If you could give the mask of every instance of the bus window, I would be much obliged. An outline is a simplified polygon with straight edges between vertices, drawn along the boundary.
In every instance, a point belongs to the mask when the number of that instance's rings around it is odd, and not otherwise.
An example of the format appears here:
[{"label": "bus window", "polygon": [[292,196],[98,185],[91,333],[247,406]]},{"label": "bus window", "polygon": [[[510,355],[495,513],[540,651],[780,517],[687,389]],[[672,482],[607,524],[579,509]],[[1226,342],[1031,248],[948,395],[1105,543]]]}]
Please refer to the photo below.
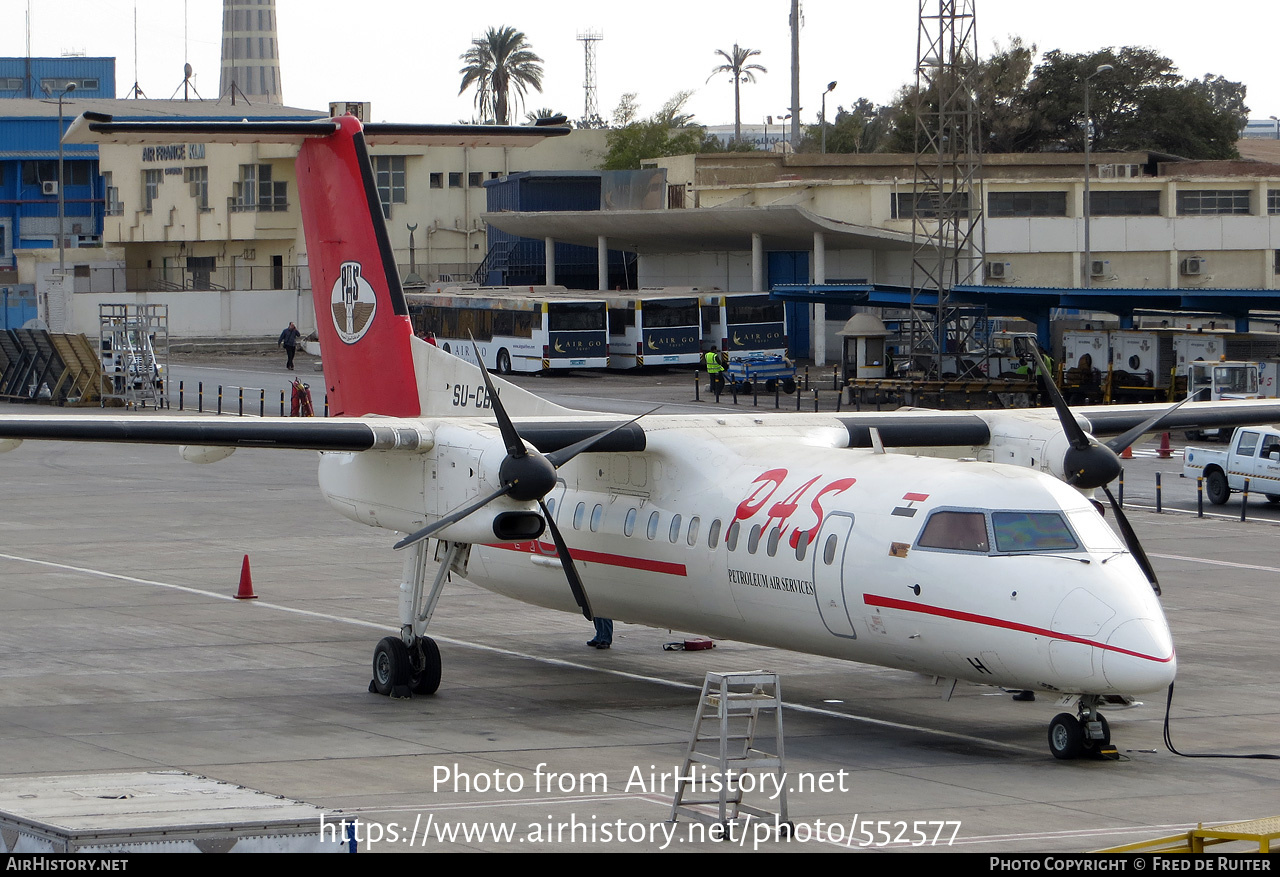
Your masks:
[{"label": "bus window", "polygon": [[606,328],[606,306],[602,303],[580,303],[576,304],[554,303],[548,307],[548,330],[553,331],[581,331],[602,330]]},{"label": "bus window", "polygon": [[635,316],[634,312],[628,308],[610,308],[608,311],[609,331],[611,335],[625,335],[628,328],[634,327],[635,323]]},{"label": "bus window", "polygon": [[695,299],[678,299],[668,300],[650,299],[643,302],[643,320],[646,328],[671,328],[697,325],[699,317]]}]

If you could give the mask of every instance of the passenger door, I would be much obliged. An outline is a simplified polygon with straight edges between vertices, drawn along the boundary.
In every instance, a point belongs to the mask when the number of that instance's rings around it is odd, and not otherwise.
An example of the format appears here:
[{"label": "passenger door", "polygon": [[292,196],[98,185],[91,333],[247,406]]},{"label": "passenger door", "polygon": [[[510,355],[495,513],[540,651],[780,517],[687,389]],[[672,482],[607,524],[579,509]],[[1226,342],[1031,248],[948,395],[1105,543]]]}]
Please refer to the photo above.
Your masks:
[{"label": "passenger door", "polygon": [[821,619],[829,631],[836,636],[856,639],[856,633],[851,620],[845,595],[846,557],[855,520],[850,514],[830,513],[825,519],[815,539],[809,547],[813,563],[813,580],[815,597]]}]

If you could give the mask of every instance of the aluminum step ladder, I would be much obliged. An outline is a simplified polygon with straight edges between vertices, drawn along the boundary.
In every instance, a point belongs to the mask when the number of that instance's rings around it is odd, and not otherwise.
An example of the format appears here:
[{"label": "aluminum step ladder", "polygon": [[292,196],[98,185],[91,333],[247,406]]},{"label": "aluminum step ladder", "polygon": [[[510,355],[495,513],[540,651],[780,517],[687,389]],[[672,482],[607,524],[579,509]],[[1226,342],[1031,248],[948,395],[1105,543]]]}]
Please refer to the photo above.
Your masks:
[{"label": "aluminum step ladder", "polygon": [[[752,818],[766,820],[785,836],[792,828],[788,818],[781,691],[778,674],[758,670],[746,672],[706,673],[690,740],[677,784],[670,817],[672,823],[681,816],[731,832],[741,831]],[[762,712],[766,722],[771,711],[774,724],[773,737],[776,753],[765,752],[755,746]],[[764,803],[758,806],[747,803],[743,798],[748,794]],[[776,805],[777,811],[765,809],[766,804]],[[773,779],[765,780],[766,774],[773,774]]]}]

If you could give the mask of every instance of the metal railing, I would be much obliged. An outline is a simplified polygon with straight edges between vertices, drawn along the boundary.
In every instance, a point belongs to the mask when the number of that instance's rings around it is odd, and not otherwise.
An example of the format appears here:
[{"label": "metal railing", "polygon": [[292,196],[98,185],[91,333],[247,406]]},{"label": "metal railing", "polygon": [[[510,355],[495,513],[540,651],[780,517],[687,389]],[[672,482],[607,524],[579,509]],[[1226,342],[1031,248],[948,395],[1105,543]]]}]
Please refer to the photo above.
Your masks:
[{"label": "metal railing", "polygon": [[165,268],[107,268],[91,267],[87,277],[78,275],[75,279],[75,292],[80,293],[99,293],[165,291],[273,290],[298,289],[306,276],[304,266],[227,266],[209,269]]}]

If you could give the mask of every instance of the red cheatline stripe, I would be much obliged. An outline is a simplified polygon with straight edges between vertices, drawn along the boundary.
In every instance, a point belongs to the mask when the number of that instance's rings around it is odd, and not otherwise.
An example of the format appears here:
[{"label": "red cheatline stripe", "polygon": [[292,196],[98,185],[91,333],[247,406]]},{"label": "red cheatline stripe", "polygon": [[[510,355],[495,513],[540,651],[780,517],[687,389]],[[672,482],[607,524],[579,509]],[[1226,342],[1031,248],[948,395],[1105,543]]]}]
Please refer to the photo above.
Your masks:
[{"label": "red cheatline stripe", "polygon": [[1039,635],[1054,639],[1078,643],[1159,663],[1167,663],[1172,660],[1173,655],[1163,658],[1152,656],[1078,637],[992,617],[957,611],[876,595],[864,594],[863,600],[867,605],[898,609],[943,617],[989,626]]},{"label": "red cheatline stripe", "polygon": [[[683,564],[639,558],[581,549],[569,549],[572,559],[672,575],[687,576],[687,567]],[[485,546],[524,553],[533,553],[533,542],[521,543],[492,543]],[[538,543],[538,547],[545,556],[555,557],[555,545],[550,543]]]},{"label": "red cheatline stripe", "polygon": [[923,501],[927,499],[929,495],[917,493],[906,493],[903,498],[904,500],[911,501]]}]

